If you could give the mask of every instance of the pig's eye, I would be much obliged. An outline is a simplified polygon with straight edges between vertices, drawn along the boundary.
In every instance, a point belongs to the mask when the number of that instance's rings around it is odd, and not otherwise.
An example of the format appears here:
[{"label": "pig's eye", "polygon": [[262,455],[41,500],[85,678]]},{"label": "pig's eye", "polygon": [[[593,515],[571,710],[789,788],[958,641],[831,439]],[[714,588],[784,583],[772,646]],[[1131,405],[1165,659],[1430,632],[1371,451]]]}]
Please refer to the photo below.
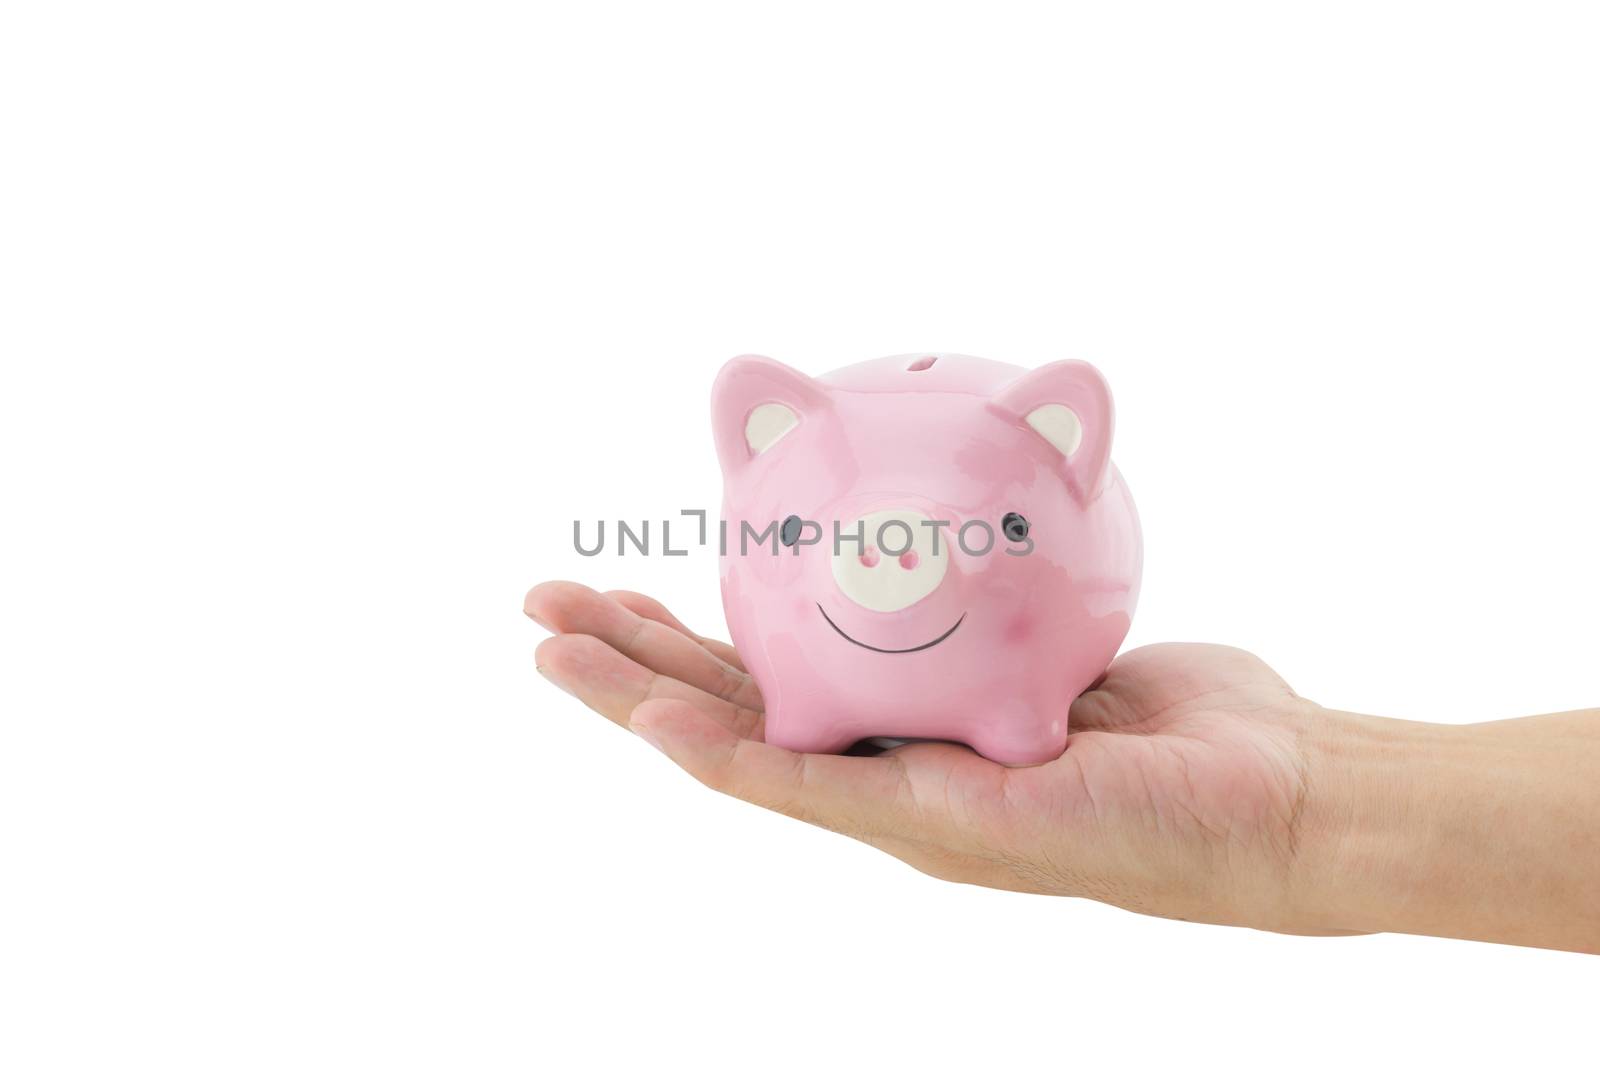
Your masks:
[{"label": "pig's eye", "polygon": [[798,540],[802,531],[802,521],[798,515],[790,515],[784,521],[780,529],[780,538],[783,545],[792,547]]},{"label": "pig's eye", "polygon": [[1027,519],[1019,513],[1011,512],[1004,516],[1001,524],[1004,535],[1010,541],[1019,543],[1024,541],[1027,537],[1030,529],[1030,525]]}]

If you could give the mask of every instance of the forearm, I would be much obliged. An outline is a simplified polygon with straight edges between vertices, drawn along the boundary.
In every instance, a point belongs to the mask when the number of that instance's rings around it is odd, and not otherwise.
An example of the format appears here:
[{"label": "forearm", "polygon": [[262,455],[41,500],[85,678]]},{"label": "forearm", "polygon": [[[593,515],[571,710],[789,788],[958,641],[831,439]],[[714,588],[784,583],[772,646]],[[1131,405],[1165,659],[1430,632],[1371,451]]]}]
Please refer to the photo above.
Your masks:
[{"label": "forearm", "polygon": [[1300,821],[1291,897],[1307,925],[1361,931],[1394,931],[1600,952],[1600,709],[1466,726],[1445,726],[1333,712],[1305,743],[1309,789]]}]

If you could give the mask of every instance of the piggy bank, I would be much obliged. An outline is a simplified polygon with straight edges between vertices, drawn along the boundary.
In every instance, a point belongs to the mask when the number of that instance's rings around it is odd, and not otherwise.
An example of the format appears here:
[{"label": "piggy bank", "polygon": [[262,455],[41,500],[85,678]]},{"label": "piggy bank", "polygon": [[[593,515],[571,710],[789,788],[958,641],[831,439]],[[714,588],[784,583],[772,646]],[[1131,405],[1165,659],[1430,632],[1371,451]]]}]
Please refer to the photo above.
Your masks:
[{"label": "piggy bank", "polygon": [[1086,362],[1062,360],[1033,370],[956,354],[878,358],[813,378],[770,359],[744,355],[724,366],[713,389],[714,436],[725,483],[720,585],[733,642],[764,695],[766,741],[799,752],[839,752],[862,740],[936,739],[964,743],[991,760],[1016,766],[1058,758],[1067,744],[1069,706],[1106,669],[1127,633],[1139,586],[1143,545],[1131,495],[1110,459],[1114,408],[1104,378]]}]

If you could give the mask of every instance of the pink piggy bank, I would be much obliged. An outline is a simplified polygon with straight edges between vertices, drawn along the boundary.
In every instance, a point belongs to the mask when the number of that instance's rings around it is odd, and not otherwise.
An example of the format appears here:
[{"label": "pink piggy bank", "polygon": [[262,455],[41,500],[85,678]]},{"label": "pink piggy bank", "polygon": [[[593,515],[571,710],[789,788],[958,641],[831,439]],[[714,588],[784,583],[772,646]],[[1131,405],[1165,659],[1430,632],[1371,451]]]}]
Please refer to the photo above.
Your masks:
[{"label": "pink piggy bank", "polygon": [[1087,363],[1066,360],[1031,370],[962,355],[888,357],[854,365],[814,379],[767,358],[742,356],[722,368],[713,391],[714,433],[725,482],[721,588],[733,641],[764,695],[766,741],[799,752],[839,752],[865,739],[938,739],[965,743],[989,759],[1015,766],[1056,759],[1067,745],[1069,705],[1105,671],[1127,633],[1138,592],[1143,546],[1133,500],[1109,457],[1113,426],[1112,400],[1102,376]]}]

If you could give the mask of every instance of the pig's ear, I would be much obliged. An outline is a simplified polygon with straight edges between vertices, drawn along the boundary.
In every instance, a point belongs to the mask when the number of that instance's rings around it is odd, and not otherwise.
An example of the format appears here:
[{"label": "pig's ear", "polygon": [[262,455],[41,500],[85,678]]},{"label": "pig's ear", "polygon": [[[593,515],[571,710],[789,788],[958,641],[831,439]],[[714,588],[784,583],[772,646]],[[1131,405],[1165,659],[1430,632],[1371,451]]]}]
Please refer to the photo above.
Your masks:
[{"label": "pig's ear", "polygon": [[770,449],[801,422],[825,409],[830,402],[822,384],[776,361],[764,357],[749,355],[730,360],[719,373],[712,390],[712,418],[717,451],[724,473],[730,473]]},{"label": "pig's ear", "polygon": [[1102,490],[1108,468],[1114,421],[1112,400],[1105,380],[1092,365],[1075,359],[1048,364],[1026,374],[1005,387],[992,401],[1008,417],[1025,423],[1061,455],[1070,489],[1082,505],[1093,501]]}]

